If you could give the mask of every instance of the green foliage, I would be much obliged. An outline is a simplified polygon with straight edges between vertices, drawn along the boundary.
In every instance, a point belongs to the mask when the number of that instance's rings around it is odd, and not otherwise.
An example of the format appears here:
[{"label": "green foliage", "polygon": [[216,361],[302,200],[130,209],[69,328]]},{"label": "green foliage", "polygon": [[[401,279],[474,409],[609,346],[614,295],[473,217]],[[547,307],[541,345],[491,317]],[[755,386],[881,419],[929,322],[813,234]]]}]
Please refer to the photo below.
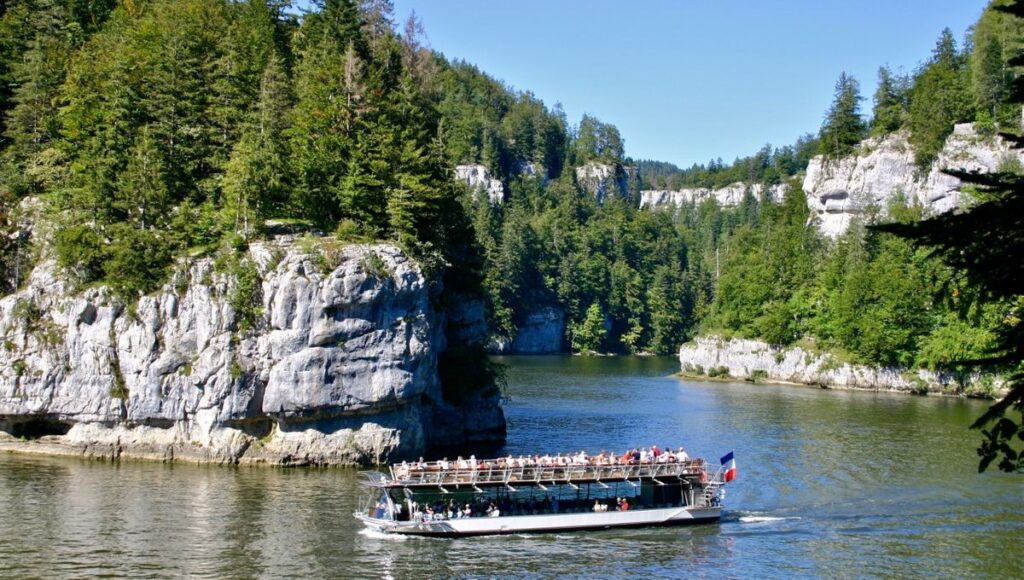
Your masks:
[{"label": "green foliage", "polygon": [[233,360],[229,369],[229,373],[232,379],[239,379],[245,375],[244,370],[238,360]]},{"label": "green foliage", "polygon": [[676,190],[686,187],[720,188],[739,182],[773,184],[781,183],[805,170],[811,158],[818,152],[819,144],[817,137],[809,134],[800,137],[794,144],[775,148],[767,145],[753,155],[736,159],[731,165],[725,164],[721,158],[713,159],[705,164],[696,164],[686,169],[681,169],[670,163],[648,160],[637,160],[637,171],[644,189],[661,189]]},{"label": "green foliage", "polygon": [[109,393],[111,397],[122,401],[122,410],[124,402],[129,398],[130,393],[123,375],[120,369],[119,363],[115,358],[110,365],[113,381]]},{"label": "green foliage", "polygon": [[873,115],[871,123],[871,133],[876,136],[881,136],[897,130],[904,126],[909,114],[910,94],[910,81],[905,75],[894,75],[889,68],[882,66],[878,72],[878,84],[874,97]]},{"label": "green foliage", "polygon": [[861,98],[857,80],[843,72],[836,83],[834,100],[827,113],[819,135],[819,151],[829,158],[837,158],[851,153],[856,145],[864,138],[866,131],[865,123],[861,117],[859,109]]},{"label": "green foliage", "polygon": [[728,367],[724,366],[720,366],[718,367],[712,367],[707,370],[707,376],[710,378],[727,378],[730,376]]},{"label": "green foliage", "polygon": [[238,330],[244,333],[257,328],[262,318],[262,279],[254,262],[250,259],[242,259],[237,261],[235,266],[232,270],[234,284],[229,297],[229,302],[236,315],[236,323]]},{"label": "green foliage", "polygon": [[391,277],[393,274],[385,261],[376,253],[371,251],[362,257],[360,261],[360,267],[371,276],[380,280],[385,280]]},{"label": "green foliage", "polygon": [[605,327],[605,317],[599,304],[595,302],[587,309],[585,317],[581,323],[574,327],[572,334],[573,338],[573,348],[584,353],[593,353],[600,352],[607,336],[607,331]]},{"label": "green foliage", "polygon": [[908,124],[911,131],[910,143],[914,148],[916,162],[920,168],[927,169],[943,146],[948,135],[952,132],[954,124],[972,120],[974,112],[968,79],[969,73],[962,56],[957,50],[950,31],[946,28],[938,41],[932,58],[914,78],[911,90],[911,104]]},{"label": "green foliage", "polygon": [[59,230],[55,233],[54,246],[58,265],[82,282],[89,282],[103,278],[105,272],[104,265],[106,258],[106,244],[94,228],[86,225],[73,225]]},{"label": "green foliage", "polygon": [[151,292],[166,280],[175,252],[175,245],[166,232],[143,230],[122,223],[112,225],[109,230],[114,241],[107,248],[104,266],[105,282],[112,286],[122,296],[133,298],[138,295]]}]

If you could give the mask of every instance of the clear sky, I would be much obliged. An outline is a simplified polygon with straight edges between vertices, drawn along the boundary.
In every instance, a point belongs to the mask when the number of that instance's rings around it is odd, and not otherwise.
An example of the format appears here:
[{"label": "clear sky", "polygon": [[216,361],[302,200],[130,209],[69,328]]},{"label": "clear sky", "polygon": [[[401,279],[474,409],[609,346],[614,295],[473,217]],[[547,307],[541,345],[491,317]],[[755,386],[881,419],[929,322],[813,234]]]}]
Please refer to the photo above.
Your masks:
[{"label": "clear sky", "polygon": [[886,64],[909,73],[928,56],[944,26],[951,27],[959,44],[988,1],[981,0],[394,0],[396,19],[402,23],[413,9],[424,24],[431,46],[452,59],[464,59],[519,90],[529,90],[550,106],[560,101],[573,124],[586,112],[619,127],[629,156],[669,161],[684,166],[721,156],[726,162],[754,152],[766,143],[791,144],[801,133],[816,132],[832,99],[835,81],[844,69],[861,81],[864,111],[869,113],[879,65]]}]

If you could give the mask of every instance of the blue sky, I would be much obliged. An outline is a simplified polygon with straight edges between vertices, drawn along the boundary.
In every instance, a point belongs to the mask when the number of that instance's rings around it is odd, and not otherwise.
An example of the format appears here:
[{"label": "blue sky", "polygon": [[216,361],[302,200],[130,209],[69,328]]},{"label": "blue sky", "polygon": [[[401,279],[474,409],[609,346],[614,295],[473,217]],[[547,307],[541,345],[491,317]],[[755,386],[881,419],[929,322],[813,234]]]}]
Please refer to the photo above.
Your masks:
[{"label": "blue sky", "polygon": [[986,0],[873,0],[853,1],[815,0],[515,0],[394,0],[396,19],[402,23],[413,9],[423,22],[432,47],[450,58],[463,58],[519,90],[530,90],[549,105],[561,102],[571,122],[576,123],[585,111],[619,127],[631,157],[658,159],[684,166],[718,157],[728,161],[754,152],[766,143],[789,145],[801,134],[818,130],[840,72],[845,70],[861,82],[863,110],[869,113],[879,65],[886,64],[909,73],[928,56],[943,27],[950,26],[959,43],[986,4]]}]

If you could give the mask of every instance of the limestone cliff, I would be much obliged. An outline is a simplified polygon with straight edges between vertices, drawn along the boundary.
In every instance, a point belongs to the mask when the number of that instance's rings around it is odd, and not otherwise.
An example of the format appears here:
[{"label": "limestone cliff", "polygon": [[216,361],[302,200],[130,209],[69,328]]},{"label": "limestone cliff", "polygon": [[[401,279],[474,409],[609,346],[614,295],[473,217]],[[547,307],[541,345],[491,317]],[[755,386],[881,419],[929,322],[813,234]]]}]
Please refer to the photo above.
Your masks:
[{"label": "limestone cliff", "polygon": [[625,167],[592,161],[575,168],[575,175],[578,185],[587,193],[595,197],[598,204],[603,203],[606,197],[613,194],[626,197],[630,189],[630,184],[637,174],[634,167]]},{"label": "limestone cliff", "polygon": [[522,325],[517,328],[515,336],[512,340],[504,337],[496,337],[492,340],[491,347],[492,352],[503,354],[527,354],[532,355],[561,353],[565,350],[564,339],[566,323],[564,310],[556,306],[541,307],[527,315]]},{"label": "limestone cliff", "polygon": [[[475,164],[456,165],[455,172],[456,179],[467,186],[475,193],[486,195],[491,204],[500,204],[504,202],[505,196],[505,189],[503,183],[493,175],[484,165]],[[535,169],[531,164],[530,169]]]},{"label": "limestone cliff", "polygon": [[170,284],[128,306],[103,286],[74,291],[48,259],[35,268],[25,288],[0,300],[0,427],[10,435],[50,435],[35,442],[41,448],[112,457],[131,456],[231,463],[314,464],[365,463],[421,454],[429,447],[455,445],[468,441],[503,441],[505,425],[496,390],[486,390],[456,405],[445,401],[437,370],[438,356],[445,349],[444,314],[435,310],[426,278],[412,259],[390,245],[316,246],[316,240],[281,239],[252,245],[242,260],[256,269],[259,279],[250,311],[238,312],[239,279],[229,271],[219,271],[211,257],[181,262]]},{"label": "limestone cliff", "polygon": [[968,171],[991,172],[1006,164],[1019,164],[1024,161],[1024,152],[1010,149],[1009,145],[999,138],[979,135],[972,124],[956,125],[929,171],[921,173],[916,166],[906,130],[879,138],[868,139],[859,145],[855,154],[838,160],[827,161],[821,156],[813,158],[808,166],[803,186],[809,208],[821,231],[833,238],[846,230],[852,218],[872,205],[883,211],[894,196],[902,194],[908,202],[917,202],[932,213],[942,213],[961,206],[960,180],[941,172],[946,169],[958,169]]},{"label": "limestone cliff", "polygon": [[828,387],[926,393],[956,394],[972,396],[991,396],[998,393],[998,387],[991,378],[978,376],[959,377],[952,374],[896,368],[874,367],[839,362],[832,355],[813,353],[799,347],[775,348],[759,340],[736,339],[728,340],[713,336],[699,338],[682,346],[679,355],[682,371],[690,375],[751,380],[780,381]]},{"label": "limestone cliff", "polygon": [[[733,207],[740,204],[748,189],[753,196],[759,199],[764,199],[764,185],[757,183],[749,185],[742,182],[737,182],[722,188],[715,189],[703,188],[686,188],[674,191],[664,190],[641,190],[640,207],[652,209],[665,208],[678,208],[688,204],[699,204],[708,199],[715,199],[721,207]],[[786,189],[786,184],[772,185],[768,190],[771,199],[778,201],[784,196]]]}]

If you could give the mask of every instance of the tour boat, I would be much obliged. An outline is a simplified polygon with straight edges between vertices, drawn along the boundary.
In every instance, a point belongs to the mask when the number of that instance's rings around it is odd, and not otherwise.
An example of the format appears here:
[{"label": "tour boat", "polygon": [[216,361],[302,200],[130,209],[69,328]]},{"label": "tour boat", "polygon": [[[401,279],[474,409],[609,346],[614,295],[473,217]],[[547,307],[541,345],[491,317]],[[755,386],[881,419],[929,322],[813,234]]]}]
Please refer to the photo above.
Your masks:
[{"label": "tour boat", "polygon": [[722,514],[725,483],[735,478],[735,463],[730,452],[713,472],[703,459],[692,459],[684,455],[664,457],[645,454],[644,458],[589,458],[582,454],[567,456],[478,460],[474,458],[390,465],[387,471],[361,471],[365,494],[362,510],[353,514],[370,529],[381,533],[448,537],[533,532],[544,532],[707,523],[718,521]]}]

